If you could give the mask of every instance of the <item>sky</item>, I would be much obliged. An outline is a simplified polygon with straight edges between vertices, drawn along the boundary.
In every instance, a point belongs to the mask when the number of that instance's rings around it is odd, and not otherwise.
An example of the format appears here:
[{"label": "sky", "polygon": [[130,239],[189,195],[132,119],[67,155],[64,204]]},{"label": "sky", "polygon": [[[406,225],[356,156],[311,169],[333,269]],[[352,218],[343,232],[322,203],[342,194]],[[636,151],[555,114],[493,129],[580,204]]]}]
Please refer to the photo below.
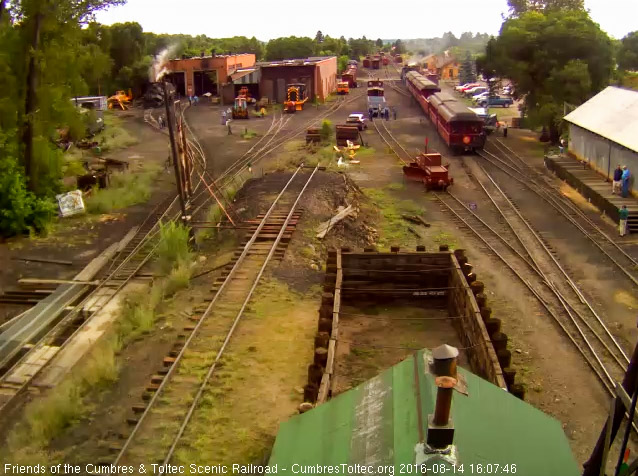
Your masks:
[{"label": "sky", "polygon": [[[427,38],[440,36],[450,30],[457,36],[466,31],[498,34],[502,21],[501,14],[507,13],[507,0],[325,0],[314,2],[306,0],[243,0],[239,1],[197,0],[128,0],[126,5],[112,8],[97,15],[97,21],[106,24],[131,21],[139,22],[145,31],[160,33],[181,33],[195,35],[203,34],[215,38],[238,36],[255,37],[263,41],[283,36],[308,36],[313,38],[319,29],[324,35],[360,38],[364,34],[368,39]],[[638,0],[585,0],[585,5],[594,21],[612,37],[621,38],[631,31],[638,29]]]}]

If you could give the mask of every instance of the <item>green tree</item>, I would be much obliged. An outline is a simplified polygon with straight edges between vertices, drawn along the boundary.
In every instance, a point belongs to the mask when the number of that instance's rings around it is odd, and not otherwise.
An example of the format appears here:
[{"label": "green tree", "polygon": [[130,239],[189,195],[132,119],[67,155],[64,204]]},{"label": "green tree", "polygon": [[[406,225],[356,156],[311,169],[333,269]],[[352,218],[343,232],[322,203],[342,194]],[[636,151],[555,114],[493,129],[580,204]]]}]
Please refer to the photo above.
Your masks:
[{"label": "green tree", "polygon": [[304,58],[313,55],[315,43],[311,38],[305,37],[298,37],[293,36],[289,37],[284,37],[271,40],[266,44],[266,60],[280,60],[288,58]]},{"label": "green tree", "polygon": [[561,10],[577,10],[584,11],[584,0],[508,0],[508,6],[510,11],[510,15],[516,17],[520,16],[527,12],[534,11],[548,13],[546,12]]},{"label": "green tree", "polygon": [[525,108],[534,123],[548,127],[552,141],[557,141],[563,101],[580,104],[609,84],[613,66],[613,50],[611,40],[588,15],[584,10],[554,10],[544,13],[533,11],[505,21],[498,38],[488,42],[485,55],[477,61],[482,72],[509,78],[513,82],[516,96],[525,98]]},{"label": "green tree", "polygon": [[378,38],[375,43],[375,45],[379,48],[383,47],[384,44],[382,39],[380,38]]},{"label": "green tree", "polygon": [[461,84],[470,82],[474,82],[476,79],[474,64],[474,61],[473,61],[469,51],[467,51],[459,72],[459,80]]},{"label": "green tree", "polygon": [[638,70],[638,31],[635,31],[628,34],[622,39],[618,53],[618,65],[621,70],[628,71],[634,71]]},{"label": "green tree", "polygon": [[315,41],[317,43],[322,43],[324,40],[324,36],[320,30],[316,32]]},{"label": "green tree", "polygon": [[406,52],[406,48],[402,40],[398,39],[392,45],[394,48],[394,52],[398,54],[403,54]]},{"label": "green tree", "polygon": [[345,71],[347,69],[349,58],[347,55],[343,55],[338,57],[338,72],[341,73]]}]

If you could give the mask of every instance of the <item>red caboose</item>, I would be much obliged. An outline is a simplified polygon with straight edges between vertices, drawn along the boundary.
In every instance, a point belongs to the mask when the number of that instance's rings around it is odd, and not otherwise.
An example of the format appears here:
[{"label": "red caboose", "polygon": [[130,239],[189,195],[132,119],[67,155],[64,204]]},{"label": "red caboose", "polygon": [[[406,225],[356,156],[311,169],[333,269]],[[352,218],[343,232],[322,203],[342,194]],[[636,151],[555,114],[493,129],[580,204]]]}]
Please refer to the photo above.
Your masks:
[{"label": "red caboose", "polygon": [[425,186],[427,191],[436,189],[447,191],[447,187],[453,184],[453,179],[449,175],[449,164],[442,165],[442,158],[440,153],[430,153],[426,154],[422,153],[417,156],[414,162],[411,162],[409,166],[403,166],[404,175],[410,180],[422,182]]}]

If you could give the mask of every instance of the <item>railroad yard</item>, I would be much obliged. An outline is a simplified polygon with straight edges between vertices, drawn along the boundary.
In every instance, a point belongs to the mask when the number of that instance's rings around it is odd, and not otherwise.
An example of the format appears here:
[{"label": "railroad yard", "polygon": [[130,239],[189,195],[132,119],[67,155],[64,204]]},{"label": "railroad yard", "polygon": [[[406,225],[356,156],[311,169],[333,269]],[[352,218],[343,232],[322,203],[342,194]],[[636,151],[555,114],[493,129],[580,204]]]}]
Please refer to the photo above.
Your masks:
[{"label": "railroad yard", "polygon": [[[139,142],[116,153],[134,169],[140,161],[152,161],[158,169],[148,201],[88,220],[73,216],[44,239],[15,238],[0,245],[2,289],[10,289],[18,279],[59,279],[58,288],[44,286],[45,299],[2,308],[3,335],[17,315],[44,303],[66,286],[63,296],[41,313],[43,321],[58,306],[61,318],[45,324],[6,360],[0,378],[0,406],[3,416],[1,458],[16,464],[55,463],[138,466],[142,464],[267,464],[280,424],[367,381],[422,349],[447,344],[460,349],[457,363],[560,421],[577,464],[586,461],[608,416],[610,399],[625,373],[637,338],[638,242],[631,236],[618,238],[615,223],[546,168],[537,132],[516,128],[492,133],[475,152],[451,150],[401,79],[401,66],[392,63],[377,70],[359,67],[357,88],[290,114],[273,107],[266,116],[232,121],[230,128],[219,123],[226,106],[203,101],[177,114],[189,169],[188,213],[193,232],[185,261],[189,275],[177,285],[179,268],[160,264],[158,239],[168,222],[179,222],[182,215],[172,167],[166,164],[169,130],[157,126],[164,109],[113,111]],[[326,120],[341,125],[354,112],[369,116],[365,82],[382,79],[386,101],[396,112],[396,118],[370,117],[360,135],[363,144],[349,164],[333,139],[306,143],[305,134]],[[407,180],[403,170],[425,149],[440,154],[454,182],[444,190],[426,190],[424,183]],[[121,320],[153,301],[152,317],[123,335]],[[85,268],[111,247],[106,263],[89,276]],[[439,82],[440,92],[454,95],[452,80]],[[46,256],[50,262],[38,263],[28,256]],[[1,358],[13,351],[3,340]],[[66,406],[82,406],[78,414]],[[50,260],[71,260],[67,266]]]}]

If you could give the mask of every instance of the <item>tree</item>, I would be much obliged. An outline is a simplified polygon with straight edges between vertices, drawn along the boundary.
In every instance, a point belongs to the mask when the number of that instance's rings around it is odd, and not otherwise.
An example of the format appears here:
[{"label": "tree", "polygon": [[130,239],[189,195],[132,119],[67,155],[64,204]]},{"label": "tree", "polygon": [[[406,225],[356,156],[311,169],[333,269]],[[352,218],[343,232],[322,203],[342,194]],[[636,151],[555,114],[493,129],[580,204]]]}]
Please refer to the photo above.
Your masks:
[{"label": "tree", "polygon": [[478,64],[484,76],[489,73],[508,78],[514,83],[515,96],[525,98],[525,107],[533,123],[546,126],[549,130],[552,142],[558,141],[563,101],[580,104],[609,84],[613,65],[613,52],[611,40],[588,15],[584,10],[554,10],[546,13],[531,11],[505,21],[498,38],[489,41],[485,55],[479,59]]},{"label": "tree", "polygon": [[338,72],[343,72],[347,69],[349,58],[347,55],[343,55],[338,57]]},{"label": "tree", "polygon": [[382,39],[380,38],[378,38],[375,43],[376,46],[380,48],[382,48],[384,44]]},{"label": "tree", "polygon": [[462,64],[460,69],[459,76],[459,80],[461,84],[472,82],[476,81],[476,76],[474,70],[474,61],[473,61],[469,51],[467,51],[466,54],[465,59]]},{"label": "tree", "polygon": [[403,54],[407,51],[406,50],[404,43],[399,39],[397,39],[393,44],[393,45],[395,49],[395,53],[399,54]]},{"label": "tree", "polygon": [[638,70],[638,31],[635,31],[628,34],[622,39],[618,53],[618,65],[621,70],[626,71],[634,71]]},{"label": "tree", "polygon": [[315,41],[317,43],[322,43],[324,40],[324,36],[320,30],[316,32]]},{"label": "tree", "polygon": [[510,15],[517,18],[527,12],[534,11],[547,13],[551,11],[566,10],[577,10],[584,11],[584,0],[508,0],[508,6],[510,11]]},{"label": "tree", "polygon": [[311,38],[305,37],[298,37],[293,36],[289,37],[286,37],[274,39],[269,41],[266,46],[266,60],[281,60],[287,58],[304,58],[313,55],[315,43]]}]

